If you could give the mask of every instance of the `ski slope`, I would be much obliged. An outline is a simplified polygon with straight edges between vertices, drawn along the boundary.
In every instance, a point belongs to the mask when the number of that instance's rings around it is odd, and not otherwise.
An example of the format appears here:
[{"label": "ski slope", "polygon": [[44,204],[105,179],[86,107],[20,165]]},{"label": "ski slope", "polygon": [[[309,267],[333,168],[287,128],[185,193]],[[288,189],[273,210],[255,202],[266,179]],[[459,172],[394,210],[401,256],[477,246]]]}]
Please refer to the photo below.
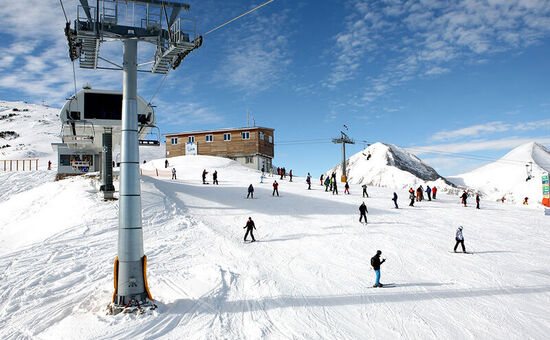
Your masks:
[{"label": "ski slope", "polygon": [[[459,198],[440,194],[437,201],[417,203],[415,207],[407,207],[407,190],[398,190],[400,209],[393,209],[392,189],[369,187],[368,226],[358,223],[358,206],[362,202],[360,185],[351,185],[351,195],[331,195],[316,180],[309,191],[304,178],[295,177],[293,183],[280,179],[280,197],[271,197],[272,177],[259,184],[260,173],[226,159],[204,156],[170,157],[170,167],[176,168],[179,180],[142,176],[142,195],[144,246],[148,259],[148,282],[159,309],[145,315],[105,315],[113,290],[113,261],[116,255],[118,201],[103,202],[97,192],[97,183],[89,176],[52,182],[47,171],[17,174],[0,173],[0,192],[7,192],[0,201],[0,304],[0,339],[260,339],[504,339],[547,339],[550,328],[550,252],[550,222],[540,208],[481,202],[482,210],[459,205]],[[372,288],[374,273],[370,268],[370,259],[378,249],[383,250],[382,283],[395,283],[395,288]],[[473,254],[451,254],[457,226],[464,226],[465,245]],[[255,220],[257,243],[243,243],[244,227],[248,215]],[[219,172],[219,186],[201,184],[201,170]],[[162,159],[141,165],[145,172],[159,168],[161,175],[169,172]],[[246,199],[246,187],[252,183],[255,187],[255,199]],[[24,190],[9,191],[15,181],[25,186]]]}]

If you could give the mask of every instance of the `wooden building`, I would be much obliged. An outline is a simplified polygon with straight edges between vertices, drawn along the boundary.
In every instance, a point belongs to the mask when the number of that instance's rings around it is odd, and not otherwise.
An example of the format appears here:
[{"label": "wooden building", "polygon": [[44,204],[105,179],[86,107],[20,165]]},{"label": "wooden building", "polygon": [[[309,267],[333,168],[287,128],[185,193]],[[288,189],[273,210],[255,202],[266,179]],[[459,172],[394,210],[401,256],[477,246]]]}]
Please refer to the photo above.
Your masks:
[{"label": "wooden building", "polygon": [[249,167],[260,170],[263,168],[267,171],[272,167],[272,160],[274,156],[274,129],[262,127],[248,127],[244,128],[235,128],[201,131],[184,132],[164,135],[166,139],[166,158],[192,154],[216,156],[230,158],[239,162]]}]

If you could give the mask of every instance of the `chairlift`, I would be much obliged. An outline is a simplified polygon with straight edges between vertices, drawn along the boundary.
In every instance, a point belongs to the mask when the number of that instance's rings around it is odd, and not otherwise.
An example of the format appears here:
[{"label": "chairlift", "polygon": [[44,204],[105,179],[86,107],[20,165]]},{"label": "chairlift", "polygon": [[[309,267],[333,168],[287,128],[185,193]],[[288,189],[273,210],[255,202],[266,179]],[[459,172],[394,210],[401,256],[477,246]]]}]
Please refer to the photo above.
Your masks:
[{"label": "chairlift", "polygon": [[161,139],[160,129],[156,126],[149,126],[147,127],[151,129],[150,130],[145,137],[147,138],[145,139],[139,139],[139,146],[160,146],[160,137]]},{"label": "chairlift", "polygon": [[526,182],[533,178],[532,173],[532,162],[528,162],[530,163],[526,164],[526,171],[527,175]]}]

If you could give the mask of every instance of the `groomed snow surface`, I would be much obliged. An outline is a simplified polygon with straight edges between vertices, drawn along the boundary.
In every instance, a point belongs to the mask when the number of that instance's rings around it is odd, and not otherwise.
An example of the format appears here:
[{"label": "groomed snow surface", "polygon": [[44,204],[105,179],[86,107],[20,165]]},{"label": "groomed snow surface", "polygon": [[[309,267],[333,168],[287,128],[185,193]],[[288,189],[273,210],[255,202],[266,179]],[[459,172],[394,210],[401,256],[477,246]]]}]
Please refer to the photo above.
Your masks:
[{"label": "groomed snow surface", "polygon": [[[482,200],[481,210],[461,206],[458,198],[440,194],[436,201],[418,203],[409,208],[406,190],[398,190],[400,209],[393,209],[391,189],[370,187],[367,200],[369,224],[359,224],[358,206],[362,201],[360,185],[351,185],[351,195],[344,195],[341,183],[338,196],[325,192],[316,179],[309,191],[303,177],[295,177],[293,183],[280,179],[280,197],[271,196],[272,177],[259,184],[260,174],[229,160],[204,156],[187,156],[169,159],[177,171],[178,180],[142,176],[142,199],[145,252],[148,257],[148,282],[159,309],[144,315],[122,314],[107,317],[105,309],[113,294],[113,261],[116,255],[118,201],[102,202],[93,177],[76,177],[57,182],[49,172],[0,173],[0,331],[0,339],[260,339],[547,339],[550,328],[550,216],[545,216],[540,206],[517,206]],[[371,288],[375,277],[369,263],[378,248],[383,251],[382,283],[395,283],[394,288]],[[455,229],[464,225],[465,245],[471,254],[452,254]],[[245,221],[250,216],[256,221],[256,243],[243,243]],[[220,186],[201,184],[201,170],[207,170],[210,184],[212,171],[218,170]],[[164,174],[164,159],[143,164],[144,172],[153,172],[155,165]],[[251,182],[255,187],[254,199],[246,199],[246,188]]]}]

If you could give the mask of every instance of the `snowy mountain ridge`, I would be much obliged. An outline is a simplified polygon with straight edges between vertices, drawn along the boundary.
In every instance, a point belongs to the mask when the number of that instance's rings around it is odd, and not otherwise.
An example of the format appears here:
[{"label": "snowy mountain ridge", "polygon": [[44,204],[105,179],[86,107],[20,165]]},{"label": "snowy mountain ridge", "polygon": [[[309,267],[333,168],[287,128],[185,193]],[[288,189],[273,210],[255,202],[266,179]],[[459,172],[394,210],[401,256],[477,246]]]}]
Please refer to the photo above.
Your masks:
[{"label": "snowy mountain ridge", "polygon": [[[434,185],[443,190],[455,190],[454,185],[441,176],[431,167],[423,162],[415,155],[395,145],[385,143],[377,142],[348,158],[346,164],[348,176],[348,182],[351,184],[366,184],[370,186],[376,186],[400,189],[419,186],[417,185]],[[326,176],[336,172],[338,178],[340,178],[342,171],[342,165],[340,164],[325,173]]]}]

